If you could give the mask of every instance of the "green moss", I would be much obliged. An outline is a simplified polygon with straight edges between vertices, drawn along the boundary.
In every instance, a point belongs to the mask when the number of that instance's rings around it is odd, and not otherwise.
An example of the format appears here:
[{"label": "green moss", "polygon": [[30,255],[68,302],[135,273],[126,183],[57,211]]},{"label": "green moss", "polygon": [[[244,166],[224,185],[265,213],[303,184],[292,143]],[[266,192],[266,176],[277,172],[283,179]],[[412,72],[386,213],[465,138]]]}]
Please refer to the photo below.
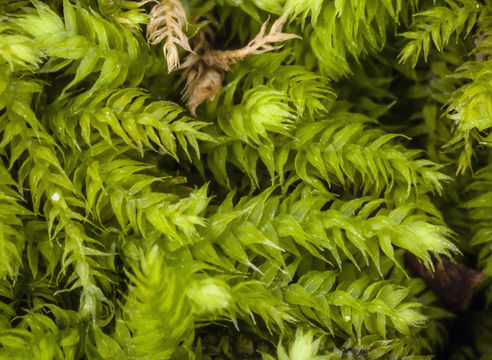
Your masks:
[{"label": "green moss", "polygon": [[[485,359],[492,356],[490,345],[492,288],[489,278],[480,284],[469,310],[456,317],[405,265],[404,252],[411,252],[433,272],[432,256],[449,256],[492,277],[492,154],[490,147],[492,120],[492,3],[488,0],[366,0],[360,1],[338,0],[181,0],[189,25],[183,27],[193,49],[204,32],[214,50],[239,49],[256,36],[266,19],[286,12],[288,20],[283,29],[270,30],[285,40],[266,42],[264,53],[234,58],[230,71],[200,57],[192,66],[207,66],[220,81],[192,115],[182,99],[186,78],[193,75],[194,67],[170,73],[160,45],[149,45],[145,38],[148,15],[154,3],[123,0],[0,1],[0,359],[200,359],[255,358],[287,360],[316,359],[431,359],[434,355],[456,359]],[[471,339],[453,340],[463,319]],[[184,48],[175,49],[183,63],[187,55]]]}]

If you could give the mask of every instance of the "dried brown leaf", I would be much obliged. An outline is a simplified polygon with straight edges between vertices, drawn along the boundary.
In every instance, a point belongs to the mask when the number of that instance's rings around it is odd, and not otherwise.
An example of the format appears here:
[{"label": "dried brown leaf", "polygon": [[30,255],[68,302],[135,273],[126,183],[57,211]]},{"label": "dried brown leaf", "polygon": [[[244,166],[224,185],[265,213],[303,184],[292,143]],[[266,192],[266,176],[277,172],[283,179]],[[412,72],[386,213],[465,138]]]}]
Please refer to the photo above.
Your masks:
[{"label": "dried brown leaf", "polygon": [[431,273],[419,259],[410,252],[405,252],[405,264],[409,267],[417,274],[424,279],[428,286],[438,295],[441,300],[450,310],[461,311],[465,310],[468,306],[472,297],[474,287],[486,277],[482,272],[469,268],[462,264],[455,264],[447,258],[442,256],[438,259],[432,256],[435,272]]},{"label": "dried brown leaf", "polygon": [[183,96],[187,101],[187,105],[193,116],[196,116],[196,108],[207,99],[213,100],[220,91],[222,87],[223,73],[212,68],[196,70],[190,70],[186,80],[186,85],[184,89]]},{"label": "dried brown leaf", "polygon": [[259,32],[245,47],[234,50],[212,50],[206,38],[205,33],[211,29],[204,28],[198,36],[193,49],[193,53],[189,54],[181,68],[188,69],[186,75],[186,86],[182,97],[187,100],[187,104],[192,114],[195,115],[196,108],[207,99],[213,100],[220,90],[222,86],[222,81],[224,76],[223,71],[230,71],[230,66],[235,63],[239,62],[247,56],[252,55],[259,54],[281,48],[283,45],[273,45],[290,39],[301,38],[297,34],[282,33],[282,28],[287,18],[287,13],[285,13],[273,23],[268,34],[266,32],[268,20],[263,23]]},{"label": "dried brown leaf", "polygon": [[164,56],[168,65],[168,71],[170,72],[179,67],[179,54],[177,46],[178,45],[187,51],[192,52],[188,39],[183,30],[187,25],[186,13],[180,1],[178,0],[164,0],[160,1],[154,0],[144,0],[139,3],[140,6],[150,2],[156,3],[151,10],[149,17],[149,23],[147,27],[147,39],[150,44],[155,45],[164,42],[163,49]]},{"label": "dried brown leaf", "polygon": [[273,44],[296,38],[302,38],[296,34],[282,33],[282,29],[287,17],[287,13],[284,13],[281,17],[274,22],[268,34],[265,35],[268,22],[268,20],[263,23],[259,32],[246,46],[240,49],[232,50],[211,50],[206,52],[203,56],[203,60],[208,66],[215,67],[228,71],[230,70],[231,65],[245,58],[246,56],[258,54],[275,50],[281,48],[282,45],[275,46]]}]

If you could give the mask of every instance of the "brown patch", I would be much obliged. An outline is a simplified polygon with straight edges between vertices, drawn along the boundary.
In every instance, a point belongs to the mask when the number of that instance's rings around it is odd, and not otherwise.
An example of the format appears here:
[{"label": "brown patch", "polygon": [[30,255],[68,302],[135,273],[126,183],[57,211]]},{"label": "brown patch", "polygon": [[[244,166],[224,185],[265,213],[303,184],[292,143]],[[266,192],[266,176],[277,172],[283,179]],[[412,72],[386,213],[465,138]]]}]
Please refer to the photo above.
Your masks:
[{"label": "brown patch", "polygon": [[276,46],[272,44],[301,37],[295,34],[282,33],[282,28],[286,20],[287,13],[285,13],[273,23],[268,34],[266,34],[266,29],[268,22],[268,20],[263,23],[259,32],[246,46],[240,49],[232,50],[209,50],[201,57],[206,66],[219,68],[226,71],[229,71],[231,65],[245,58],[246,56],[258,54],[275,50],[280,48],[283,46],[281,45]]},{"label": "brown patch", "polygon": [[194,69],[189,71],[186,80],[186,84],[183,93],[183,97],[187,99],[187,105],[193,116],[196,116],[196,109],[205,99],[213,100],[222,87],[223,73],[212,68],[207,69]]},{"label": "brown patch", "polygon": [[192,52],[186,34],[182,31],[187,25],[186,13],[180,1],[178,0],[144,0],[138,3],[140,7],[147,3],[151,2],[155,3],[149,15],[149,22],[147,26],[147,39],[150,44],[155,45],[164,42],[163,49],[163,53],[168,65],[168,71],[170,72],[179,67],[179,55],[177,45],[189,52]]},{"label": "brown patch", "polygon": [[438,296],[445,305],[450,309],[456,311],[464,311],[468,306],[473,294],[473,290],[476,285],[487,277],[482,272],[469,268],[462,264],[456,264],[451,261],[447,257],[441,256],[440,261],[432,255],[432,260],[436,271],[432,274],[417,257],[409,252],[405,252],[405,264],[419,276],[424,279],[427,284]]},{"label": "brown patch", "polygon": [[196,108],[207,99],[212,101],[221,89],[225,70],[230,72],[230,66],[235,63],[239,62],[247,56],[252,55],[259,54],[281,48],[283,45],[273,45],[273,44],[300,37],[295,34],[282,33],[282,28],[286,20],[287,14],[285,13],[272,24],[270,31],[266,35],[266,28],[269,20],[264,22],[258,34],[244,48],[233,50],[213,50],[207,39],[207,35],[213,38],[213,35],[209,27],[205,27],[196,37],[192,53],[188,55],[181,68],[187,69],[186,75],[186,84],[183,95],[192,114],[196,115]]}]

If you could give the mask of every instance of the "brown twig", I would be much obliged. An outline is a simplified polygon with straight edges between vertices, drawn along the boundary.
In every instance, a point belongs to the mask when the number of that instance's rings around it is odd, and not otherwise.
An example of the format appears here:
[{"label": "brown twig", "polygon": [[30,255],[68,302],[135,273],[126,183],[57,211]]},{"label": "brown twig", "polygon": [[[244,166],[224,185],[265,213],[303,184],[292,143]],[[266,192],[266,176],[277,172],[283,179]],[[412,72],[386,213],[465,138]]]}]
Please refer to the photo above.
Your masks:
[{"label": "brown twig", "polygon": [[268,20],[263,23],[259,32],[245,47],[234,50],[213,50],[205,37],[207,29],[205,29],[199,34],[198,39],[193,49],[193,53],[190,53],[180,68],[187,69],[186,78],[186,85],[183,92],[183,97],[186,101],[191,113],[196,116],[196,109],[205,99],[213,100],[222,88],[222,83],[225,71],[230,71],[230,66],[240,61],[250,55],[259,54],[281,48],[283,46],[273,44],[300,37],[296,34],[282,33],[282,28],[288,15],[285,13],[273,23],[267,35],[266,31]]},{"label": "brown twig", "polygon": [[164,41],[163,52],[168,65],[168,71],[170,72],[179,67],[179,55],[177,45],[189,52],[192,52],[186,34],[182,31],[187,25],[186,13],[180,1],[178,0],[163,0],[159,2],[158,0],[144,0],[139,3],[139,7],[151,2],[156,3],[151,10],[149,17],[149,23],[147,27],[147,39],[150,44],[155,45]]},{"label": "brown twig", "polygon": [[409,252],[405,252],[405,264],[409,267],[418,275],[423,278],[429,287],[438,295],[441,300],[449,309],[457,311],[464,311],[468,306],[473,294],[473,288],[486,277],[482,272],[469,268],[462,264],[456,264],[442,255],[439,260],[432,256],[435,272],[431,273],[417,257]]}]

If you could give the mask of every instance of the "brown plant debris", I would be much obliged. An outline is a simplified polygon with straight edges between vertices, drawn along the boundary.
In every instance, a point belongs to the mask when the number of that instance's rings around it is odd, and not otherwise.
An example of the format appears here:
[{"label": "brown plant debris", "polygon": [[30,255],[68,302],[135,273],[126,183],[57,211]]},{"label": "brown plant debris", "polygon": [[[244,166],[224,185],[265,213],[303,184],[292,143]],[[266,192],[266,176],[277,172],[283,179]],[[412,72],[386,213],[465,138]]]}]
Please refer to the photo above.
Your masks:
[{"label": "brown plant debris", "polygon": [[218,94],[222,87],[222,83],[225,71],[230,71],[230,66],[242,60],[247,56],[259,54],[281,48],[284,45],[273,45],[276,43],[283,42],[290,39],[301,38],[296,34],[282,33],[282,28],[287,18],[287,13],[285,13],[273,23],[268,34],[266,31],[268,20],[263,23],[259,32],[245,47],[234,50],[216,50],[212,49],[206,37],[208,35],[214,38],[209,28],[204,28],[198,35],[192,52],[187,57],[181,68],[187,69],[186,75],[186,84],[183,93],[183,98],[187,101],[187,105],[193,115],[196,116],[196,108],[207,99],[212,100]]},{"label": "brown plant debris", "polygon": [[147,28],[147,37],[148,41],[151,45],[155,45],[164,41],[163,50],[164,56],[167,62],[169,73],[180,66],[177,44],[188,52],[192,52],[188,39],[183,30],[187,25],[186,13],[180,1],[178,0],[144,0],[139,3],[139,7],[151,2],[155,3],[149,15],[149,22]]},{"label": "brown plant debris", "polygon": [[[487,38],[488,37],[486,33],[482,32],[481,31],[474,41],[476,49],[480,48],[480,46]],[[491,57],[481,52],[477,52],[475,55],[475,60],[480,62],[488,60]]]},{"label": "brown plant debris", "polygon": [[435,272],[431,273],[417,257],[409,252],[405,252],[405,261],[406,265],[422,278],[448,308],[455,311],[461,311],[466,310],[472,297],[474,287],[486,277],[482,272],[469,268],[462,264],[456,264],[443,255],[438,261],[433,255],[432,259],[435,267]]}]

